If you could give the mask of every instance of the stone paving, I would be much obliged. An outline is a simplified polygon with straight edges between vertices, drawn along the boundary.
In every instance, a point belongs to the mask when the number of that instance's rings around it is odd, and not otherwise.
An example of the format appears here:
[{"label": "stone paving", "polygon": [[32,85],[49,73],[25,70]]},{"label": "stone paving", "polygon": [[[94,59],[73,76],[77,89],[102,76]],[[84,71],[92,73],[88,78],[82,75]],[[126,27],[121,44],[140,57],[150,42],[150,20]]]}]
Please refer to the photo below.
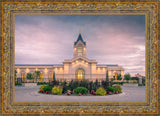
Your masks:
[{"label": "stone paving", "polygon": [[109,95],[103,96],[72,96],[54,95],[44,94],[38,93],[39,87],[41,86],[29,87],[17,87],[16,85],[15,90],[15,101],[145,101],[145,88],[144,86],[134,87],[126,87],[122,86],[122,91],[124,91],[120,94]]}]

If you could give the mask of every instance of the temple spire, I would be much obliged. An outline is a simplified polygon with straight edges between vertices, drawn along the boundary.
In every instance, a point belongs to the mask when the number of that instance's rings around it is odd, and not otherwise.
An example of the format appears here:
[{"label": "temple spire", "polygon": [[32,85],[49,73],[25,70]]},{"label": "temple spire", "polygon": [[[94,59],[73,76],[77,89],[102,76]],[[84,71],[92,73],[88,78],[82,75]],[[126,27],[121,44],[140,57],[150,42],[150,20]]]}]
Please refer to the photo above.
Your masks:
[{"label": "temple spire", "polygon": [[77,37],[77,41],[75,41],[74,44],[75,46],[78,42],[79,41],[81,41],[85,46],[86,43],[83,39],[81,35],[81,30],[80,28],[78,39]]},{"label": "temple spire", "polygon": [[81,34],[81,28],[79,31],[79,34]]}]

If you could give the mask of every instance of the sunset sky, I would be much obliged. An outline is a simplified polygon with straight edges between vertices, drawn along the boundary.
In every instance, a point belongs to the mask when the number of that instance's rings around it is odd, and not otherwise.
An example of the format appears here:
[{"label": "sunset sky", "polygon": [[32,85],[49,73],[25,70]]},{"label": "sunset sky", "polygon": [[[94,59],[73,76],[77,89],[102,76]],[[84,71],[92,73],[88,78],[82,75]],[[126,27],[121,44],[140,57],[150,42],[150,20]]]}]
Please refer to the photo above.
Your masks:
[{"label": "sunset sky", "polygon": [[139,73],[143,75],[145,74],[145,15],[16,15],[15,18],[15,63],[18,64],[61,64],[65,59],[69,59],[73,58],[73,45],[74,41],[76,41],[79,34],[79,30],[81,29],[81,33],[84,41],[86,41],[87,47],[87,57],[90,59],[95,59],[100,64],[117,64],[124,67],[126,73],[131,73],[134,77],[135,73]]}]

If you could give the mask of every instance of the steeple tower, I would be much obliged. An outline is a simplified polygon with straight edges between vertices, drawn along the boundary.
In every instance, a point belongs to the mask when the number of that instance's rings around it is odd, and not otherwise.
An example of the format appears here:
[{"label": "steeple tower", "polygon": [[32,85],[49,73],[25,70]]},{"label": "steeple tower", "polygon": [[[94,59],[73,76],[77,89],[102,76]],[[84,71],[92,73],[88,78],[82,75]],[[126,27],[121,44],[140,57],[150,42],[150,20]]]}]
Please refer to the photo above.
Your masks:
[{"label": "steeple tower", "polygon": [[74,57],[80,57],[78,56],[85,57],[86,57],[86,43],[83,39],[81,33],[81,29],[79,32],[79,35],[77,39],[74,43]]}]

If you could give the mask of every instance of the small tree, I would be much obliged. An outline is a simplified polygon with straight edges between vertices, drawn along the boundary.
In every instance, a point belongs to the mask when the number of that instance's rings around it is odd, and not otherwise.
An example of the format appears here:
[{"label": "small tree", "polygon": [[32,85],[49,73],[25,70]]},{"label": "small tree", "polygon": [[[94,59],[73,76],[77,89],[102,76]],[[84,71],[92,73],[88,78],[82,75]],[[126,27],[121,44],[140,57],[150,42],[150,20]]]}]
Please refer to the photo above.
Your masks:
[{"label": "small tree", "polygon": [[128,73],[124,75],[124,80],[128,80],[127,81],[131,80],[131,77],[129,73]]},{"label": "small tree", "polygon": [[55,78],[55,72],[53,72],[53,81],[57,80]]},{"label": "small tree", "polygon": [[41,73],[40,71],[39,71],[35,71],[35,75],[36,81],[36,83],[38,78],[39,80]]},{"label": "small tree", "polygon": [[14,74],[15,78],[15,82],[16,81],[17,71],[15,69],[15,76]]},{"label": "small tree", "polygon": [[33,79],[33,77],[31,73],[27,73],[27,79]]},{"label": "small tree", "polygon": [[117,79],[118,80],[122,80],[121,74],[118,74]]},{"label": "small tree", "polygon": [[108,82],[109,81],[108,72],[107,70],[106,72],[106,81]]}]

